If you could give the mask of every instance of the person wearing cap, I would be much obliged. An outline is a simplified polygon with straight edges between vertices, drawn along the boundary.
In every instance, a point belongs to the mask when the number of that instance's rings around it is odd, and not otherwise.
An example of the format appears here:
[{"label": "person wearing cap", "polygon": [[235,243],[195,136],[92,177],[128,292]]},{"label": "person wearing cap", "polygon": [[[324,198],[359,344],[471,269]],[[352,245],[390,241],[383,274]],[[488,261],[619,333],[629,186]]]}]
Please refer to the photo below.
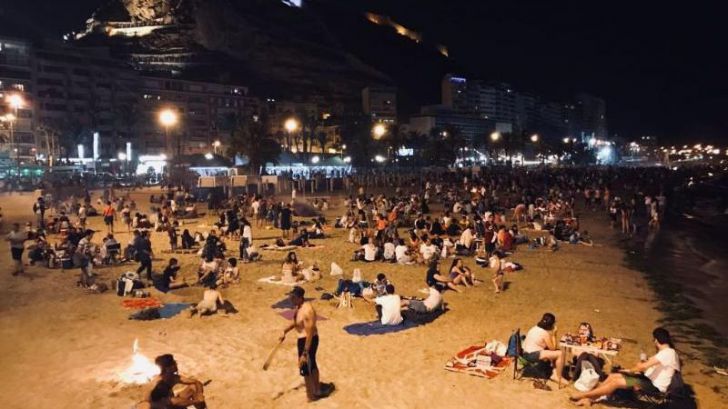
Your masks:
[{"label": "person wearing cap", "polygon": [[206,409],[206,404],[204,394],[204,387],[202,383],[195,379],[179,375],[177,365],[172,354],[165,354],[155,357],[155,363],[160,369],[160,373],[152,379],[147,390],[145,391],[143,400],[137,406],[138,409],[166,409],[187,408],[191,406],[197,409]]},{"label": "person wearing cap", "polygon": [[288,332],[295,329],[297,334],[297,345],[299,373],[304,377],[307,394],[309,401],[314,401],[326,396],[327,394],[322,393],[322,385],[320,382],[320,375],[316,360],[316,356],[319,344],[319,338],[316,324],[317,316],[315,310],[310,302],[305,301],[305,290],[299,286],[295,286],[289,294],[291,301],[295,307],[293,322],[285,328],[279,340],[282,343]]}]

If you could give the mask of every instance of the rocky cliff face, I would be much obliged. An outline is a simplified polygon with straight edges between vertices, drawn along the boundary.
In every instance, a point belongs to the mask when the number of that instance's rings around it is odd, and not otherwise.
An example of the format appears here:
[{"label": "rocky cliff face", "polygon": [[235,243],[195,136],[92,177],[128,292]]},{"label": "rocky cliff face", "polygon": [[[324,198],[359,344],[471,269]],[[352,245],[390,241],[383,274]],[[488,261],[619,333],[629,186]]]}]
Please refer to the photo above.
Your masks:
[{"label": "rocky cliff face", "polygon": [[[337,100],[359,101],[363,86],[393,84],[392,76],[376,68],[345,48],[340,41],[340,31],[348,30],[329,19],[339,20],[336,13],[331,14],[319,13],[315,7],[291,7],[274,0],[113,0],[93,14],[97,20],[109,15],[118,16],[121,5],[128,15],[128,21],[137,23],[162,21],[169,26],[142,37],[108,36],[101,30],[81,40],[95,44],[108,44],[120,55],[131,58],[135,55],[161,55],[186,53],[188,64],[182,67],[186,74],[213,80],[222,78],[249,86],[260,95],[295,96],[314,94]],[[380,41],[390,39],[398,45],[402,40],[394,33],[380,31],[372,40]],[[347,11],[346,19],[368,25],[362,13]],[[384,66],[412,69],[409,63],[401,67],[394,61]],[[389,53],[393,55],[410,53],[411,49]],[[104,21],[96,21],[98,27],[103,27]],[[438,84],[439,78],[433,78],[433,84]],[[413,43],[404,47],[419,47]]]}]

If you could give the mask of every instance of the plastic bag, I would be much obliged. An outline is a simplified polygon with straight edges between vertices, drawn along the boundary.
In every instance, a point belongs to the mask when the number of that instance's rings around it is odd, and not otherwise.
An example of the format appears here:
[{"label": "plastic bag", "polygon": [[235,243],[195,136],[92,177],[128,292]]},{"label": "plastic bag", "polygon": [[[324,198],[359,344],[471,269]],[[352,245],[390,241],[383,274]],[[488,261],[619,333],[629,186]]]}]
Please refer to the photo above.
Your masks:
[{"label": "plastic bag", "polygon": [[330,270],[331,269],[330,275],[332,276],[339,275],[343,275],[343,270],[337,263],[333,262],[331,264]]},{"label": "plastic bag", "polygon": [[581,362],[582,370],[580,376],[576,382],[574,383],[574,387],[581,392],[586,392],[592,390],[596,386],[599,381],[599,375],[596,371],[594,367],[591,362],[586,361]]}]

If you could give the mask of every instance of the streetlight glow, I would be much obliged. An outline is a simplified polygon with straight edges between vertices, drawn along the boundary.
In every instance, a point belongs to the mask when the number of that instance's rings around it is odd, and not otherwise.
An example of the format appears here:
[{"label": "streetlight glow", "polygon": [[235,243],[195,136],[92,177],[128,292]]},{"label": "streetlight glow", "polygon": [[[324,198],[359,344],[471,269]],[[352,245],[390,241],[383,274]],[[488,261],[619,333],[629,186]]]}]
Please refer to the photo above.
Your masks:
[{"label": "streetlight glow", "polygon": [[15,111],[24,105],[24,101],[21,95],[17,94],[11,94],[6,97],[6,99],[8,103]]},{"label": "streetlight glow", "polygon": [[375,161],[381,163],[385,161],[386,159],[381,155],[376,155],[374,158]]},{"label": "streetlight glow", "polygon": [[214,156],[213,155],[213,154],[209,152],[204,155],[205,159],[210,160],[212,160]]},{"label": "streetlight glow", "polygon": [[317,155],[311,158],[311,162],[314,164],[315,164],[319,163],[320,159],[321,158]]},{"label": "streetlight glow", "polygon": [[163,109],[159,114],[159,120],[161,124],[165,127],[169,127],[173,126],[177,123],[178,119],[176,112],[171,109]]},{"label": "streetlight glow", "polygon": [[372,131],[373,135],[375,139],[379,139],[383,137],[386,133],[387,129],[385,125],[381,123],[378,123],[373,126]]},{"label": "streetlight glow", "polygon": [[567,137],[564,137],[566,138],[562,138],[564,139],[562,140],[564,144],[568,144],[570,141],[571,140]]},{"label": "streetlight glow", "polygon": [[119,152],[118,154],[118,158],[120,161],[124,161],[128,158],[127,157],[126,153],[122,152]]},{"label": "streetlight glow", "polygon": [[532,134],[530,138],[531,142],[535,143],[538,142],[539,138],[539,135],[537,134]]},{"label": "streetlight glow", "polygon": [[294,118],[290,118],[285,121],[284,126],[286,130],[290,133],[294,132],[299,128],[299,124],[297,120]]},{"label": "streetlight glow", "polygon": [[496,132],[491,133],[490,135],[490,139],[494,142],[498,141],[499,140],[501,136],[500,132],[494,131]]}]

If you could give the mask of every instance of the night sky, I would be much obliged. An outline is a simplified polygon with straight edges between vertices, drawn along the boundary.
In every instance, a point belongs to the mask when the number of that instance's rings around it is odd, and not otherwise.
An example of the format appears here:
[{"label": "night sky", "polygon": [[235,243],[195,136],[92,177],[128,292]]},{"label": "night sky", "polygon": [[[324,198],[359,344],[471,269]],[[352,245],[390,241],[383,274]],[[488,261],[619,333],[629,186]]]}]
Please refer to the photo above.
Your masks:
[{"label": "night sky", "polygon": [[[364,5],[365,9],[389,15],[402,24],[422,32],[430,40],[446,44],[452,57],[473,76],[510,82],[518,89],[530,90],[558,99],[567,97],[577,91],[586,91],[606,98],[610,132],[629,138],[648,134],[657,135],[668,141],[728,142],[728,52],[724,26],[725,12],[718,2],[708,5],[701,2],[681,3],[677,9],[664,3],[634,1],[623,5],[616,2],[499,1],[458,0],[436,1],[414,0],[345,0]],[[57,35],[80,26],[102,0],[3,0],[0,4],[0,23],[10,18],[30,34],[44,32]]]}]

